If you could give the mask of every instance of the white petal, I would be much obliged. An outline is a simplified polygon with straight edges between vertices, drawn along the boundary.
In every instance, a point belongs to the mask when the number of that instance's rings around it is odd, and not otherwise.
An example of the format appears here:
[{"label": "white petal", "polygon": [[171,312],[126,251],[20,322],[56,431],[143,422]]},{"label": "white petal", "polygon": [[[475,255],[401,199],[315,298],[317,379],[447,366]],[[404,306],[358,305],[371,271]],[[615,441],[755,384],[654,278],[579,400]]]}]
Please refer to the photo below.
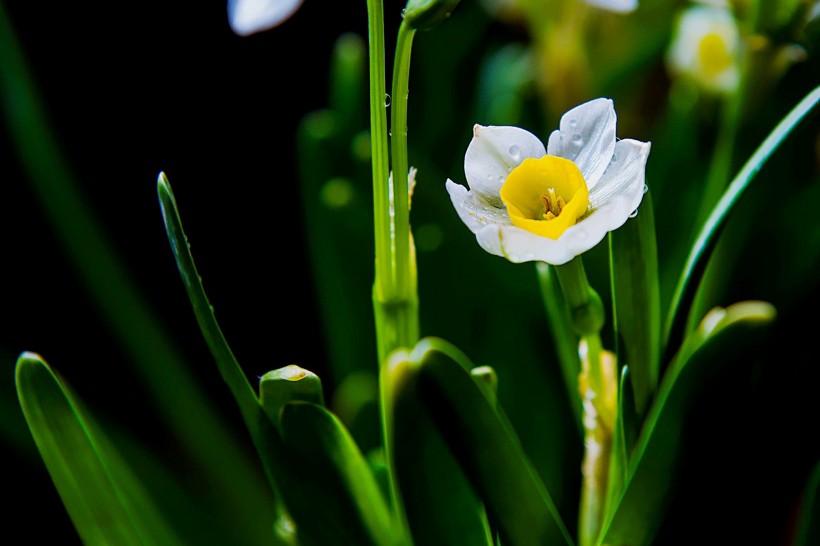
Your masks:
[{"label": "white petal", "polygon": [[635,10],[638,6],[638,0],[586,0],[587,4],[591,5],[619,13],[628,13]]},{"label": "white petal", "polygon": [[574,161],[579,168],[590,190],[595,186],[608,165],[615,147],[616,127],[617,118],[612,100],[603,98],[598,98],[580,105],[570,110],[562,116],[559,128],[550,135],[547,148],[548,155],[556,155]]},{"label": "white petal", "polygon": [[473,129],[473,137],[465,154],[464,166],[466,179],[471,189],[476,192],[488,203],[499,208],[505,208],[499,196],[499,191],[511,170],[515,168],[526,158],[540,158],[546,154],[543,143],[533,134],[521,128],[509,126],[483,126],[476,124]]},{"label": "white petal", "polygon": [[569,228],[559,240],[567,239],[566,243],[573,247],[573,251],[580,253],[590,249],[603,239],[606,234],[622,226],[637,209],[644,195],[645,173],[645,165],[650,149],[650,144],[632,140],[623,140],[618,142],[616,153],[617,159],[601,180],[601,190],[590,193],[590,204],[595,207],[593,212],[576,225]]},{"label": "white petal", "polygon": [[454,207],[462,221],[473,233],[477,233],[485,226],[491,224],[510,225],[511,221],[505,207],[501,208],[492,206],[473,191],[468,191],[464,186],[447,179],[446,187]]},{"label": "white petal", "polygon": [[541,261],[555,265],[560,265],[569,261],[577,254],[572,246],[566,244],[562,241],[545,238],[513,226],[487,225],[476,234],[477,241],[482,248],[489,253],[503,257],[512,262],[517,263],[532,261]]},{"label": "white petal", "polygon": [[637,208],[644,194],[645,176],[645,167],[651,147],[650,143],[629,139],[621,139],[617,144],[609,166],[596,187],[590,190],[589,200],[592,207],[597,208],[609,202],[616,196],[625,200],[625,206],[629,208],[627,215]]},{"label": "white petal", "polygon": [[228,17],[231,28],[238,35],[245,36],[269,29],[281,23],[290,17],[301,5],[303,0],[228,0]]}]

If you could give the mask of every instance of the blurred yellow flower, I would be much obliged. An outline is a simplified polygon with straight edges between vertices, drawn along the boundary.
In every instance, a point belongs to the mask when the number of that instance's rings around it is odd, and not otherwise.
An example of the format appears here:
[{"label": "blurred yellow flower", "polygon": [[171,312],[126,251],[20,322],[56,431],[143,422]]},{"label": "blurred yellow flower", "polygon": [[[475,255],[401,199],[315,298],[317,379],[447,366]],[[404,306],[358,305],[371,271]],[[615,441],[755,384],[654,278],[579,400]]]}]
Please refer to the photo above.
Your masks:
[{"label": "blurred yellow flower", "polygon": [[739,59],[741,40],[736,21],[730,9],[713,5],[695,5],[688,8],[679,16],[666,58],[668,69],[674,76],[690,79],[707,92],[722,94],[734,91],[739,84]]},{"label": "blurred yellow flower", "polygon": [[645,190],[645,167],[651,143],[628,139],[616,139],[616,114],[611,99],[599,98],[577,106],[563,115],[558,129],[551,134],[546,149],[538,138],[524,129],[508,126],[474,126],[472,139],[465,154],[464,168],[469,189],[448,179],[446,188],[459,217],[475,235],[480,246],[489,253],[504,257],[513,262],[540,261],[559,266],[598,244],[607,233],[623,225],[640,204]]},{"label": "blurred yellow flower", "polygon": [[273,28],[288,19],[301,5],[303,0],[228,0],[228,17],[230,26],[234,33],[245,36]]}]

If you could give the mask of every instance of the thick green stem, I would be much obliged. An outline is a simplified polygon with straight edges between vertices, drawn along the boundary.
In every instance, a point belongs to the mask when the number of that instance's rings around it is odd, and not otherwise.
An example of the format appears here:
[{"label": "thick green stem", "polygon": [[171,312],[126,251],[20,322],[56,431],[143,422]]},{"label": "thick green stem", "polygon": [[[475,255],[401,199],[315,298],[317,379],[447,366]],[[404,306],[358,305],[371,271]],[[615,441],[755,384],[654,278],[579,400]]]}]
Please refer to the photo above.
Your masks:
[{"label": "thick green stem", "polygon": [[603,305],[599,296],[590,285],[580,255],[567,263],[555,268],[564,297],[568,306],[571,325],[580,338],[579,353],[582,367],[578,382],[580,398],[583,406],[584,442],[585,453],[582,468],[582,487],[579,511],[578,538],[581,546],[589,546],[594,544],[605,517],[604,511],[608,492],[608,479],[617,401],[616,365],[613,353],[603,350],[600,334],[604,321]]},{"label": "thick green stem", "polygon": [[392,87],[393,104],[391,114],[391,147],[394,220],[394,268],[395,290],[400,300],[414,300],[416,296],[416,275],[415,258],[412,248],[409,214],[410,207],[409,186],[409,169],[407,147],[407,110],[409,87],[409,76],[411,47],[415,31],[403,21],[400,27],[397,40]]},{"label": "thick green stem", "polygon": [[390,283],[391,273],[391,240],[390,201],[388,181],[389,175],[388,137],[386,103],[384,36],[384,22],[382,2],[378,0],[367,0],[368,21],[370,129],[374,216],[375,256],[375,294],[383,295]]},{"label": "thick green stem", "polygon": [[[416,266],[409,221],[409,195],[407,145],[407,101],[411,44],[415,32],[402,22],[397,41],[392,88],[392,135],[390,152],[393,157],[388,157],[388,138],[386,109],[383,6],[378,0],[368,0],[369,28],[369,53],[371,140],[374,198],[375,276],[372,298],[377,338],[377,353],[380,370],[380,385],[383,401],[387,393],[385,368],[391,353],[400,348],[413,348],[419,337],[418,302],[416,286]],[[381,421],[394,514],[399,528],[404,526],[393,466],[391,419],[388,413],[390,405],[382,402]],[[394,172],[390,176],[391,159]]]}]

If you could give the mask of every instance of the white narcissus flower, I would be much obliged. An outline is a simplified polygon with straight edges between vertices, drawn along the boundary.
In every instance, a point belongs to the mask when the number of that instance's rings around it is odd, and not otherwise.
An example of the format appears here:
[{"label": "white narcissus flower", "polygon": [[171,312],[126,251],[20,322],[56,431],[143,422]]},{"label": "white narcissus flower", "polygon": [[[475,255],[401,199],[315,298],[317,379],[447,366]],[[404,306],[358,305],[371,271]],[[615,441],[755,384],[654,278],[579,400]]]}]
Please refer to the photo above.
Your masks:
[{"label": "white narcissus flower", "polygon": [[562,265],[598,244],[607,233],[623,225],[641,203],[645,190],[645,167],[651,143],[628,139],[616,139],[616,114],[611,99],[599,98],[575,107],[562,116],[559,128],[550,135],[546,149],[538,138],[524,129],[508,126],[474,126],[472,139],[465,154],[464,168],[469,189],[448,179],[446,188],[459,217],[475,235],[480,246],[489,253],[507,258],[512,262],[541,261],[555,265]]},{"label": "white narcissus flower", "polygon": [[272,28],[289,18],[301,5],[303,0],[228,0],[228,18],[231,29],[238,35],[246,36]]},{"label": "white narcissus flower", "polygon": [[740,74],[739,61],[741,45],[741,39],[736,20],[730,10],[712,5],[695,5],[682,12],[678,19],[666,58],[668,68],[674,76],[689,78],[706,91],[719,94],[732,92],[738,87]]}]

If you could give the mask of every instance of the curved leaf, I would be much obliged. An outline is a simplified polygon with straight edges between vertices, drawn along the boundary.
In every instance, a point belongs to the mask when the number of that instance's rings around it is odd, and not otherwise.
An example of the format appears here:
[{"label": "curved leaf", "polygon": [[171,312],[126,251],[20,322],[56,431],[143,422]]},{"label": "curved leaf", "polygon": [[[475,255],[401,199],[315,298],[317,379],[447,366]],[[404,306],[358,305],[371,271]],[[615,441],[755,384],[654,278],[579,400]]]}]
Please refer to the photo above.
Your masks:
[{"label": "curved leaf", "polygon": [[85,410],[66,383],[36,354],[25,353],[17,360],[16,377],[18,397],[27,422],[50,475],[77,531],[86,545],[134,544],[164,546],[184,545],[141,484],[139,478],[124,461],[102,431]]},{"label": "curved leaf", "polygon": [[410,354],[399,352],[391,357],[389,372],[393,400],[409,395],[409,389],[415,389],[416,394],[423,402],[445,441],[484,503],[491,523],[498,532],[503,544],[510,546],[574,544],[549,494],[523,449],[517,436],[505,416],[488,396],[487,389],[478,385],[469,372],[474,367],[467,357],[452,345],[441,339],[426,338],[421,340]]},{"label": "curved leaf", "polygon": [[374,545],[385,546],[404,544],[402,534],[393,527],[391,513],[373,473],[347,430],[338,418],[326,409],[311,402],[296,401],[287,403],[282,408],[279,421],[282,432],[282,440],[287,451],[284,455],[285,464],[277,466],[277,478],[282,485],[283,497],[296,523],[300,543],[304,546],[324,546],[331,544],[358,546]]},{"label": "curved leaf", "polygon": [[[494,545],[483,506],[435,424],[413,380],[400,371],[401,365],[391,367],[389,388],[395,395],[389,403],[392,416],[392,449],[398,494],[408,527],[416,545],[437,544],[442,546],[481,545]],[[491,374],[483,375],[479,384],[491,391]],[[407,353],[397,353],[395,358],[407,358]]]},{"label": "curved leaf", "polygon": [[775,318],[775,310],[770,304],[763,302],[741,302],[724,309],[717,308],[707,315],[700,327],[688,337],[665,374],[656,397],[652,404],[629,462],[626,486],[613,508],[599,538],[598,544],[641,546],[650,544],[660,525],[670,490],[674,483],[674,470],[682,439],[681,435],[686,409],[696,401],[697,388],[726,366],[740,362],[754,352],[755,342],[761,342],[761,330]]},{"label": "curved leaf", "polygon": [[667,315],[664,328],[663,346],[668,353],[671,349],[684,326],[686,313],[680,313],[679,309],[691,299],[697,283],[693,281],[702,271],[705,266],[705,258],[714,246],[717,237],[735,203],[768,159],[791,132],[814,108],[820,101],[820,87],[816,87],[793,108],[773,130],[756,150],[731,182],[704,225],[691,249],[678,281]]}]

